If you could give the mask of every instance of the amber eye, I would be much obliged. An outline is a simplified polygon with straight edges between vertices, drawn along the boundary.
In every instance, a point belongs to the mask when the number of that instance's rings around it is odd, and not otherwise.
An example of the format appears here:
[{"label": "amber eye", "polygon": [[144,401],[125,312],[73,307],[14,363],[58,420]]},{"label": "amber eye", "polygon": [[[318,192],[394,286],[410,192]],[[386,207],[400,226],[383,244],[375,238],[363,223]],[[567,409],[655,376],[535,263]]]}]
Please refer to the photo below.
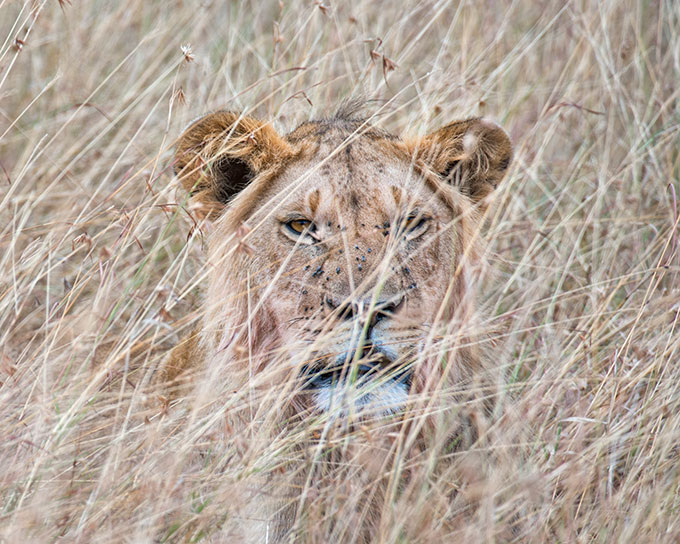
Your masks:
[{"label": "amber eye", "polygon": [[285,223],[287,228],[294,234],[301,234],[308,229],[312,232],[315,230],[313,223],[309,220],[303,219],[295,219],[289,221]]},{"label": "amber eye", "polygon": [[429,219],[428,217],[422,214],[413,213],[406,217],[403,223],[403,227],[404,231],[411,233],[416,231],[424,227]]}]

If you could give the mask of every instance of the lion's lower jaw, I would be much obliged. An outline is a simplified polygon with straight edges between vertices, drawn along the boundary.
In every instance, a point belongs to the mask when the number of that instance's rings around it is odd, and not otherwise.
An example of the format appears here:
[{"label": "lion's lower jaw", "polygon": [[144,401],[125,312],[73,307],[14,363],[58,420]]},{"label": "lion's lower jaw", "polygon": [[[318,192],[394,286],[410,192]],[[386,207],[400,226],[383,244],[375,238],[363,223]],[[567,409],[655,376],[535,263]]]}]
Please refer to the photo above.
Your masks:
[{"label": "lion's lower jaw", "polygon": [[403,410],[406,404],[408,396],[408,384],[393,379],[390,383],[382,383],[375,386],[355,386],[348,384],[331,384],[322,386],[315,390],[313,397],[316,408],[332,417],[350,417],[354,416],[371,417],[385,417]]}]

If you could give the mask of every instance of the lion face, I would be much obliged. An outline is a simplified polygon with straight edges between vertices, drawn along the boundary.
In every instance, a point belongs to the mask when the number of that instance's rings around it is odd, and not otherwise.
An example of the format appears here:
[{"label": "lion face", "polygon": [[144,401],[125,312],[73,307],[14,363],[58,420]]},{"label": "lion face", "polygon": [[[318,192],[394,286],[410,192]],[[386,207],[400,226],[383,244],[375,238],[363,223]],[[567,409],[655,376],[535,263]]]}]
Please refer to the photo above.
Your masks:
[{"label": "lion face", "polygon": [[509,164],[511,149],[507,135],[497,126],[477,119],[455,123],[421,140],[409,143],[349,117],[308,123],[282,138],[268,125],[231,113],[221,112],[205,117],[187,129],[177,148],[177,171],[202,213],[216,223],[210,253],[211,271],[206,322],[213,323],[212,348],[238,360],[237,346],[257,354],[257,371],[277,365],[297,379],[300,403],[315,410],[388,414],[402,409],[412,389],[422,390],[438,380],[436,373],[445,350],[436,344],[444,329],[463,325],[469,306],[469,268],[477,257],[476,241],[484,197],[495,187]]},{"label": "lion face", "polygon": [[[263,221],[262,227],[254,231],[253,248],[271,248],[271,236],[276,236],[275,250],[266,257],[271,264],[284,259],[286,263],[262,269],[258,282],[264,285],[280,284],[266,305],[280,336],[280,345],[297,346],[297,360],[303,360],[304,387],[312,392],[317,408],[328,409],[353,389],[347,385],[355,379],[356,401],[362,407],[379,405],[387,411],[396,410],[405,402],[412,375],[411,363],[422,344],[451,277],[455,243],[450,229],[444,228],[454,220],[454,212],[411,166],[408,155],[401,156],[391,142],[362,138],[343,147],[344,133],[336,130],[305,151],[297,161],[286,168],[263,194],[263,203],[254,210],[249,223]],[[444,247],[449,258],[441,267],[433,266]]]}]

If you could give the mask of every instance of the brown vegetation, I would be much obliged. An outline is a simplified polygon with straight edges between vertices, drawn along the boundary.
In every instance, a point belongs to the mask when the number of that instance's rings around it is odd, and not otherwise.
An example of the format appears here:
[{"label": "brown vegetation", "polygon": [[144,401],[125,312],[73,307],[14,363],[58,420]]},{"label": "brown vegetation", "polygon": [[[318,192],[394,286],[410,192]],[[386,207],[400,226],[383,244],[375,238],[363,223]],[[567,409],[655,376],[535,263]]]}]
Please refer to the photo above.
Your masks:
[{"label": "brown vegetation", "polygon": [[[361,92],[369,101],[372,125],[418,139],[456,118],[491,116],[508,130],[516,151],[507,176],[495,193],[484,230],[485,258],[475,277],[481,309],[476,322],[499,379],[490,417],[480,422],[475,443],[426,450],[422,458],[392,458],[389,475],[381,465],[373,475],[389,483],[416,466],[420,472],[381,496],[376,541],[567,542],[678,541],[678,485],[680,305],[678,103],[680,16],[675,2],[516,2],[322,3],[56,2],[44,1],[0,3],[0,216],[0,540],[47,542],[224,541],[232,524],[252,515],[253,498],[293,465],[317,460],[303,457],[296,429],[271,437],[271,407],[285,407],[286,384],[264,400],[268,409],[240,428],[222,416],[252,406],[247,390],[232,392],[227,401],[204,375],[176,376],[183,385],[209,383],[190,398],[156,385],[162,356],[195,328],[201,317],[201,288],[214,265],[203,251],[213,225],[173,184],[173,150],[182,131],[201,113],[225,109],[272,121],[282,135],[306,120],[328,116],[329,106]],[[342,525],[343,512],[359,512],[373,480],[345,465],[342,478],[303,488],[312,504],[297,525],[311,542],[331,533],[340,543],[360,536],[353,525]],[[347,449],[354,437],[382,451],[381,437],[369,426],[348,434]],[[258,251],[242,228],[240,254]]]}]

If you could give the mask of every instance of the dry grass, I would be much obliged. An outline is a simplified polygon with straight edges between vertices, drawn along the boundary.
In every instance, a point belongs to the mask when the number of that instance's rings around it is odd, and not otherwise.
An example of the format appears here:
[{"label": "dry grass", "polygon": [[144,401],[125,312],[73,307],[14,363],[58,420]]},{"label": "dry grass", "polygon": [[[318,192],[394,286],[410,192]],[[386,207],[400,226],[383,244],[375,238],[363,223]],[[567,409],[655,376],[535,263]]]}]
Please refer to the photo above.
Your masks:
[{"label": "dry grass", "polygon": [[[487,114],[503,123],[514,140],[517,155],[485,234],[490,242],[489,261],[496,274],[481,290],[489,328],[495,330],[494,358],[507,375],[496,421],[478,455],[460,456],[461,494],[476,504],[453,541],[618,542],[677,542],[680,538],[680,392],[680,257],[679,253],[680,175],[680,4],[672,1],[476,2],[335,2],[114,2],[0,1],[0,363],[0,542],[87,542],[202,541],[239,511],[236,483],[258,478],[286,462],[285,437],[270,447],[267,462],[252,458],[237,439],[224,451],[215,451],[207,415],[189,421],[161,416],[166,407],[149,402],[145,392],[158,359],[196,321],[204,270],[203,236],[182,208],[182,195],[175,193],[171,164],[173,141],[192,118],[214,108],[243,109],[289,130],[303,120],[324,115],[331,104],[358,92],[379,101],[377,123],[396,132],[420,133],[458,117]],[[384,542],[427,542],[427,533],[411,529],[426,518],[431,489],[407,503],[394,500],[393,524],[381,533]],[[508,534],[508,523],[531,528]],[[310,519],[321,532],[325,521]],[[168,434],[169,422],[182,427]]]}]

